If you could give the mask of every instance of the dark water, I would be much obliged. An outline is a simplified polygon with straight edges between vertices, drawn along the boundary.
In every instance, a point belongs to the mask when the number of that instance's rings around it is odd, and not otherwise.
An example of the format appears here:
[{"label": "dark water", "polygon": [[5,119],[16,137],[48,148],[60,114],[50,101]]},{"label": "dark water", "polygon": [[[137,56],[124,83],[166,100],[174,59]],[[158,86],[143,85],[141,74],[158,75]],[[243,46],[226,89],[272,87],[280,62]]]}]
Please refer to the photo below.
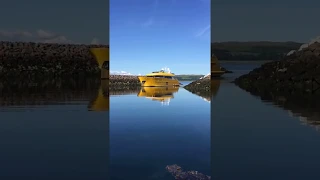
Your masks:
[{"label": "dark water", "polygon": [[[164,180],[175,179],[166,172],[165,167],[172,164],[177,164],[186,170],[195,170],[210,175],[210,104],[196,95],[192,94],[181,87],[178,91],[173,94],[174,98],[170,98],[170,103],[165,103],[145,97],[146,96],[137,97],[137,93],[128,95],[114,96],[110,96],[110,166],[111,178],[115,180],[139,179],[144,180],[151,179]],[[151,89],[146,89],[147,93]]]},{"label": "dark water", "polygon": [[[115,180],[138,179],[148,179],[167,180],[174,179],[165,170],[166,165],[177,164],[188,170],[195,170],[212,176],[212,179],[230,180],[239,179],[255,180],[286,179],[320,179],[317,169],[320,164],[320,132],[318,131],[320,122],[320,102],[308,97],[275,96],[271,98],[254,96],[230,83],[234,78],[260,65],[255,63],[228,63],[222,65],[235,73],[226,75],[224,79],[212,81],[213,96],[211,98],[206,95],[195,95],[183,89],[131,90],[109,92],[107,83],[99,80],[77,80],[13,81],[0,83],[0,178],[5,180],[18,179],[110,179]],[[210,100],[211,102],[211,121],[210,118]],[[109,108],[109,94],[111,95]]]},{"label": "dark water", "polygon": [[320,109],[319,102],[309,101],[305,99],[299,101],[298,97],[280,97],[272,100],[254,96],[230,83],[234,78],[258,66],[257,64],[223,64],[227,69],[234,70],[235,74],[227,74],[225,79],[221,81],[219,91],[216,96],[212,98],[211,105],[211,132],[212,150],[211,154],[212,164],[212,178],[225,180],[244,179],[249,180],[292,179],[306,179],[311,180],[320,178],[318,171],[320,164],[320,133],[317,129],[320,121]]},{"label": "dark water", "polygon": [[[108,141],[109,113],[106,104],[109,103],[107,98],[103,95],[100,80],[57,80],[29,81],[25,79],[17,81],[1,82],[0,89],[0,179],[8,180],[23,179],[41,180],[46,179],[108,179],[108,174],[109,143]],[[102,100],[100,107],[96,104],[97,99]]]},{"label": "dark water", "polygon": [[[140,90],[108,91],[107,81],[102,82],[98,79],[42,80],[22,80],[0,82],[0,135],[1,139],[0,160],[0,178],[8,180],[15,179],[91,179],[174,179],[165,170],[166,165],[178,164],[187,170],[197,170],[210,175],[210,104],[198,96],[190,93],[183,89],[161,89],[156,92],[157,99],[150,99],[150,90],[146,89],[145,94],[139,95]],[[111,97],[111,107],[109,110],[109,93]],[[186,85],[190,82],[182,82]]]}]

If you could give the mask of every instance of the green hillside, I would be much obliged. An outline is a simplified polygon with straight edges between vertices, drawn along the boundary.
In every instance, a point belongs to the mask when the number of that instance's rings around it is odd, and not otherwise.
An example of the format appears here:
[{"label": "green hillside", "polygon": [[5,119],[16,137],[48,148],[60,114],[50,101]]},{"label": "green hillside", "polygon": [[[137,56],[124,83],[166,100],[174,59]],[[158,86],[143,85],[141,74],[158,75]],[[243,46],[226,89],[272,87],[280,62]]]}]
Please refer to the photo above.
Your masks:
[{"label": "green hillside", "polygon": [[[180,81],[193,81],[199,79],[199,78],[205,76],[203,75],[175,75],[175,78],[179,80]],[[210,66],[210,64],[207,65]]]},{"label": "green hillside", "polygon": [[277,60],[281,58],[285,55],[292,50],[298,49],[303,43],[293,42],[271,42],[267,41],[247,42],[237,42],[229,42],[211,43],[211,52],[216,55],[219,60],[256,60]]}]

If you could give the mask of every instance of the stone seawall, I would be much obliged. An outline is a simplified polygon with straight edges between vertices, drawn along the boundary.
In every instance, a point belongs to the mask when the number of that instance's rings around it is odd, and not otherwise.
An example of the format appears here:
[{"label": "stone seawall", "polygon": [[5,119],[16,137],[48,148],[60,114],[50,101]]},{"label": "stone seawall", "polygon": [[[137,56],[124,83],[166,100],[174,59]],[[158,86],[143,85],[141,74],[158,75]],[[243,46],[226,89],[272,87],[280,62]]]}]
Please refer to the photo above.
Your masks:
[{"label": "stone seawall", "polygon": [[140,89],[141,85],[137,76],[125,75],[110,75],[109,77],[110,83],[109,81],[110,89],[110,90],[114,90],[112,91],[119,90],[135,90]]},{"label": "stone seawall", "polygon": [[59,44],[43,43],[21,42],[5,42],[3,40],[0,44],[0,77],[21,76],[55,76],[86,75],[100,76],[100,70],[96,61],[91,53],[90,54],[89,48],[94,47],[109,47],[106,45],[92,45],[70,44]]}]

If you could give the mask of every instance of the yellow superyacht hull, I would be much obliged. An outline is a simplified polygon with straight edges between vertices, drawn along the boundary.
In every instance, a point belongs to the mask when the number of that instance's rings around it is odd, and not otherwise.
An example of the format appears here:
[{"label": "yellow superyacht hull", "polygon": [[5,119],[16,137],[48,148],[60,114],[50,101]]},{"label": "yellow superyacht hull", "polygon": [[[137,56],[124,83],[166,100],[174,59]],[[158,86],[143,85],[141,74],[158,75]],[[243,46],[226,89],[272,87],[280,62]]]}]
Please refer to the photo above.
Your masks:
[{"label": "yellow superyacht hull", "polygon": [[213,55],[211,58],[211,77],[221,77],[224,73],[225,75],[225,71],[222,71],[219,63],[217,57]]},{"label": "yellow superyacht hull", "polygon": [[109,79],[109,48],[90,48],[90,52],[92,53],[98,64],[100,69],[101,69],[101,79]]},{"label": "yellow superyacht hull", "polygon": [[180,85],[179,81],[175,79],[171,79],[158,77],[150,77],[144,76],[140,76],[138,77],[141,84],[141,86],[146,87],[157,87],[174,86],[180,86]]}]

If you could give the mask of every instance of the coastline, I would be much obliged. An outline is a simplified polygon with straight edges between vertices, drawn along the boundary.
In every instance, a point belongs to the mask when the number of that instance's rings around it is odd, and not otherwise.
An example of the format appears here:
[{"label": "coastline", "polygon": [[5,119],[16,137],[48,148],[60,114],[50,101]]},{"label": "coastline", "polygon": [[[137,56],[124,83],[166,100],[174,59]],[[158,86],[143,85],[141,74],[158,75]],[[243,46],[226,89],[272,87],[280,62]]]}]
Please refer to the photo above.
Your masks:
[{"label": "coastline", "polygon": [[262,63],[266,63],[275,61],[277,60],[238,60],[240,61],[234,60],[220,60],[218,61],[222,64],[231,63],[240,63],[238,64],[243,63],[260,63],[258,64]]}]

